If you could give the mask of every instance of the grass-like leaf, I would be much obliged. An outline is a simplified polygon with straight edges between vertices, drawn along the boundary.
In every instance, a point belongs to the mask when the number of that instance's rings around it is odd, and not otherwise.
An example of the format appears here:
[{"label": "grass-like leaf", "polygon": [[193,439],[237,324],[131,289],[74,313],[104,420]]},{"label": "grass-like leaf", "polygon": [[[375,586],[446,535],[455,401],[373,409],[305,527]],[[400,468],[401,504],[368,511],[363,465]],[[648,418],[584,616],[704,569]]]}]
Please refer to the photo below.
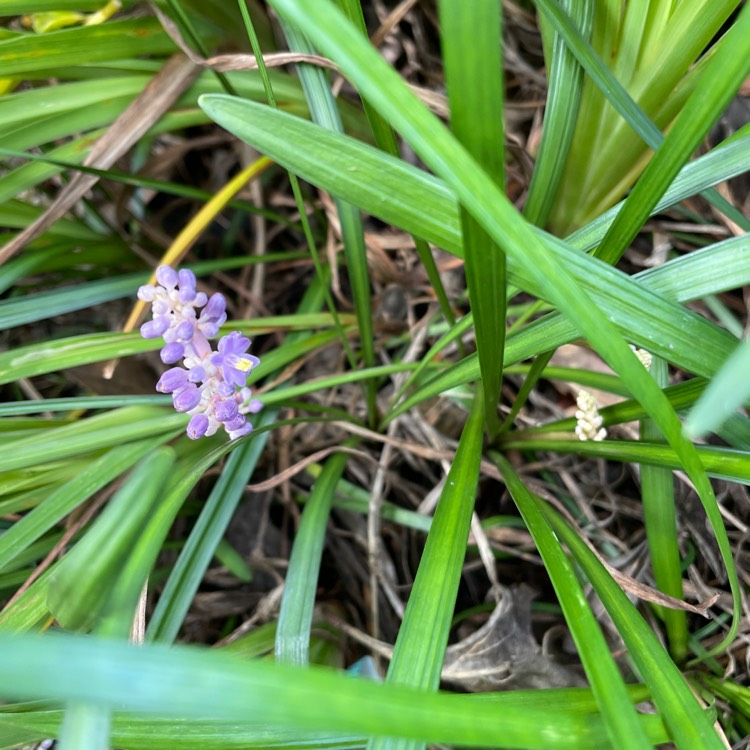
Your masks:
[{"label": "grass-like leaf", "polygon": [[[644,522],[655,581],[659,590],[679,600],[683,599],[681,559],[677,535],[677,523],[673,475],[669,469],[646,464],[641,466],[641,491]],[[660,608],[658,611],[666,627],[670,651],[677,663],[682,663],[686,657],[688,631],[685,611]],[[654,358],[649,369],[654,380],[663,389],[669,385],[669,380],[667,364],[659,358]],[[645,442],[663,442],[663,438],[650,419],[641,421],[640,437]]]},{"label": "grass-like leaf", "polygon": [[[175,456],[170,448],[161,448],[153,452],[139,463],[80,542],[71,550],[57,567],[50,581],[48,601],[50,610],[63,627],[74,630],[88,629],[106,616],[114,619],[125,631],[118,634],[122,637],[128,634],[129,620],[122,621],[122,614],[131,621],[137,599],[151,565],[141,567],[141,575],[136,587],[124,592],[117,584],[110,586],[110,581],[117,581],[121,570],[136,557],[134,553],[146,525],[150,524],[156,503],[161,502],[161,490],[173,467]],[[161,545],[161,540],[153,551],[154,559]]]},{"label": "grass-like leaf", "polygon": [[[608,207],[626,191],[641,171],[648,154],[644,142],[653,150],[661,137],[660,130],[671,122],[696,84],[696,71],[689,72],[694,62],[704,51],[736,5],[738,0],[716,0],[709,12],[690,3],[673,8],[666,4],[630,3],[624,11],[618,2],[608,2],[606,10],[596,15],[590,46],[584,43],[558,4],[549,0],[539,0],[538,5],[550,18],[592,78],[586,82],[573,144],[566,167],[563,191],[554,208],[552,225],[559,233],[578,227]],[[604,59],[612,65],[613,71],[603,64]]]},{"label": "grass-like leaf", "polygon": [[3,60],[3,76],[23,75],[30,72],[51,71],[53,75],[58,67],[110,60],[117,60],[133,56],[152,54],[168,54],[176,51],[175,45],[163,30],[157,19],[152,17],[143,17],[78,28],[65,29],[41,35],[27,34],[0,41],[0,54]]},{"label": "grass-like leaf", "polygon": [[[591,266],[588,281],[596,273],[596,284],[589,287],[597,301],[628,339],[689,371],[705,376],[712,376],[731,352],[736,340],[725,332],[698,316],[694,317],[683,308],[672,306],[668,312],[663,296],[640,296],[652,287],[680,301],[691,299],[694,292],[705,288],[693,273],[682,273],[680,264],[692,260],[686,257],[636,275],[635,280],[644,280],[640,286],[608,266]],[[557,314],[551,314],[508,336],[506,343],[505,362],[509,366],[574,340],[580,335],[574,326]],[[472,355],[425,384],[391,412],[389,420],[421,401],[476,378],[478,371],[476,356]],[[719,285],[728,284],[733,287],[750,268],[745,262],[750,258],[740,247],[726,244],[727,260],[734,257],[734,265],[718,270],[722,264],[721,256],[703,266],[707,280],[713,278]],[[568,256],[573,272],[580,258],[577,253]],[[691,342],[699,340],[707,347],[698,351]],[[673,325],[672,320],[680,320],[680,326]],[[586,283],[586,276],[581,272],[580,279]],[[658,309],[664,311],[657,315],[652,314]]]},{"label": "grass-like leaf", "polygon": [[[52,315],[58,315],[121,298],[132,296],[133,290],[146,283],[151,274],[144,273],[114,278],[102,279],[37,293],[32,296],[7,299],[0,302],[0,330],[18,326],[44,319]],[[277,316],[267,320],[265,329],[260,325],[261,319],[243,322],[241,328],[255,333],[292,327],[299,328],[309,324],[310,328],[326,326],[333,323],[328,314],[318,314],[314,317],[295,315],[286,318]],[[217,266],[212,263],[187,266],[199,276],[209,271],[237,268],[263,261],[270,263],[298,259],[300,253],[269,253],[260,258],[249,258],[233,259],[228,263],[221,263]],[[349,321],[348,317],[342,316],[345,322]]]},{"label": "grass-like leaf", "polygon": [[574,639],[586,673],[598,702],[613,746],[622,750],[648,747],[649,743],[629,697],[622,677],[571,565],[532,496],[507,460],[501,454],[493,454],[492,458],[497,465],[509,490],[544,561]]},{"label": "grass-like leaf", "polygon": [[750,381],[747,376],[750,365],[750,343],[746,341],[739,344],[713,379],[687,417],[685,427],[688,434],[699,437],[717,428],[738,408],[750,398]]},{"label": "grass-like leaf", "polygon": [[67,707],[60,732],[58,745],[61,750],[106,750],[108,745],[110,726],[110,712],[95,703],[70,702]]},{"label": "grass-like leaf", "polygon": [[[303,178],[336,195],[345,196],[361,208],[389,223],[425,238],[455,255],[461,255],[460,228],[455,193],[441,180],[352,138],[326,131],[306,121],[249,101],[217,95],[207,95],[200,98],[199,104],[213,120]],[[730,140],[685,167],[653,211],[660,211],[721,181],[750,170],[750,130]],[[621,207],[617,206],[570,237],[570,244],[579,249],[588,249],[599,244]],[[514,259],[508,258],[511,271]]]},{"label": "grass-like leaf", "polygon": [[[583,84],[583,70],[568,48],[562,36],[555,31],[552,43],[551,59],[547,61],[548,87],[542,136],[523,211],[529,221],[539,226],[545,226],[553,206],[573,138]],[[572,13],[572,21],[579,29],[584,39],[590,35],[594,4],[591,0],[576,1],[568,0],[563,5],[564,9]]]},{"label": "grass-like leaf", "polygon": [[[501,50],[502,46],[500,5],[494,0],[477,0],[468,5],[460,0],[441,0],[439,7],[442,32],[441,42],[451,113],[450,124],[454,135],[483,167],[499,189],[505,190],[505,160],[503,118],[504,87]],[[460,209],[461,234],[467,286],[473,314],[485,409],[485,417],[490,435],[494,437],[500,427],[497,411],[502,379],[506,308],[506,263],[504,253],[471,214],[469,208],[462,205]]]},{"label": "grass-like leaf", "polygon": [[26,548],[87,499],[133,465],[137,461],[156,448],[163,440],[159,438],[134,442],[112,448],[82,471],[76,477],[61,485],[33,510],[20,519],[0,537],[0,570],[4,569],[18,557]]},{"label": "grass-like leaf", "polygon": [[677,747],[681,750],[692,750],[697,747],[718,750],[725,746],[714,729],[712,720],[703,712],[681,673],[659,642],[656,636],[592,551],[588,547],[556,512],[537,499],[536,504],[562,542],[566,544],[592,584],[618,629],[640,674],[651,690],[654,702],[660,711]]},{"label": "grass-like leaf", "polygon": [[[241,498],[245,487],[267,442],[268,434],[262,433],[232,452],[223,469],[221,476],[208,498],[172,570],[149,621],[146,633],[146,640],[171,642],[176,638],[185,616],[218,544],[221,540]],[[273,418],[271,410],[265,410],[255,425],[260,427]]]},{"label": "grass-like leaf", "polygon": [[[353,140],[337,138],[329,140],[330,152],[325,147],[327,134],[309,123],[276,113],[248,102],[222,97],[204,97],[201,103],[213,118],[243,137],[252,131],[251,142],[263,149],[270,145],[274,158],[283,160],[293,153],[295,167],[304,177],[330,189],[338,189],[357,196],[361,206],[410,230],[418,223],[420,233],[453,252],[459,251],[458,219],[444,186],[423,173]],[[703,374],[710,358],[712,373],[727,355],[733,339],[717,329],[710,331],[705,321],[673,306],[669,312],[663,307],[664,300],[650,296],[624,276],[603,265],[593,264],[558,240],[546,235],[541,235],[547,246],[587,289],[608,316],[621,326],[627,320],[626,334],[631,340],[696,373]],[[509,259],[510,280],[533,293],[543,297],[551,291],[546,279],[535,280],[532,274],[523,271],[519,260]],[[694,324],[690,341],[701,340],[705,346],[699,351],[686,340],[684,346],[678,342]],[[717,339],[722,338],[719,359],[714,360],[709,341]],[[420,211],[409,209],[417,195]],[[532,356],[555,346],[551,344],[525,356]],[[330,168],[337,158],[340,169],[334,173]],[[290,142],[297,142],[299,150],[290,149]],[[348,152],[351,157],[342,162],[341,155]],[[310,169],[299,170],[302,160]],[[633,325],[638,318],[642,324]]]},{"label": "grass-like leaf", "polygon": [[662,144],[631,192],[596,252],[599,257],[610,263],[618,259],[639,231],[668,187],[723,111],[750,71],[750,8],[745,6],[703,72],[695,90],[686,103]]},{"label": "grass-like leaf", "polygon": [[[369,368],[375,364],[375,355],[370,284],[362,218],[358,206],[338,198],[335,202],[339,222],[358,325],[364,365]],[[301,65],[298,70],[313,120],[322,127],[337,132],[343,132],[343,126],[336,102],[322,69],[312,66]],[[314,50],[302,31],[290,23],[282,22],[283,29],[291,50],[307,54],[315,54]],[[374,383],[368,382],[364,385],[371,425],[375,424],[376,410]]]},{"label": "grass-like leaf", "polygon": [[[309,663],[310,634],[317,584],[326,532],[335,489],[349,458],[346,453],[338,453],[328,459],[319,477],[305,506],[290,558],[285,587],[280,610],[274,651],[277,662],[303,666]],[[355,441],[349,441],[346,445],[353,446]]]},{"label": "grass-like leaf", "polygon": [[152,436],[161,435],[164,442],[174,436],[185,424],[184,414],[165,414],[159,407],[134,406],[100,415],[68,425],[49,430],[43,439],[36,436],[13,441],[11,445],[6,445],[0,458],[0,471],[53,461]]},{"label": "grass-like leaf", "polygon": [[[552,0],[538,0],[539,5],[552,21],[599,89],[594,98],[604,98],[651,150],[657,150],[664,139],[659,129],[629,94],[620,81],[629,79],[640,51],[638,42],[645,31],[644,27],[648,14],[645,2],[632,2],[626,6],[620,34],[620,45],[614,53],[613,68],[609,69],[599,55],[587,43],[583,35],[577,32],[575,20],[568,18],[563,8]],[[750,229],[750,224],[744,215],[715,190],[709,189],[703,194],[706,199],[746,229]],[[607,163],[605,158],[589,159],[578,168],[591,167],[600,171],[594,182],[598,194],[614,180],[607,178],[607,171],[615,175],[619,174],[617,167]],[[604,106],[598,125],[600,134],[608,132],[600,125],[603,120],[611,120],[612,109]],[[626,177],[610,190],[616,195],[622,192],[622,186],[628,178]],[[600,199],[605,208],[613,202],[609,194]],[[588,154],[597,154],[598,144],[589,144]],[[580,122],[582,128],[587,128],[588,124],[583,117]],[[624,149],[631,160],[635,155]],[[581,186],[575,185],[576,192],[581,191]],[[668,77],[662,74],[655,81]],[[606,259],[614,263],[613,255]],[[695,76],[688,75],[685,79],[690,80]],[[613,124],[621,127],[621,120]],[[573,157],[580,159],[580,153]]]},{"label": "grass-like leaf", "polygon": [[[474,504],[479,473],[483,432],[482,427],[484,410],[481,395],[477,395],[472,411],[466,423],[431,526],[394,650],[386,682],[435,690],[438,686],[452,621]],[[371,745],[390,749],[413,746],[411,743],[387,742]]]},{"label": "grass-like leaf", "polygon": [[[599,442],[589,441],[582,442],[572,433],[568,436],[561,436],[559,432],[544,437],[538,432],[519,432],[501,439],[503,446],[509,448],[553,451],[563,453],[579,453],[583,455],[630,463],[641,463],[675,469],[680,468],[680,460],[677,453],[669,446],[658,443],[646,443],[642,441],[608,440]],[[750,484],[750,463],[747,459],[746,451],[708,446],[697,446],[696,453],[707,474],[719,478]]]},{"label": "grass-like leaf", "polygon": [[[191,718],[169,718],[159,715],[145,716],[131,713],[117,712],[112,715],[111,744],[141,750],[173,750],[175,737],[179,735],[181,745],[190,750],[225,750],[229,748],[239,750],[272,746],[292,750],[309,747],[311,743],[320,748],[361,748],[365,741],[364,736],[301,731],[293,728],[265,726],[250,722],[229,722],[213,719]],[[58,734],[63,712],[55,710],[29,710],[28,703],[6,706],[0,714],[0,741],[20,743],[43,739]],[[597,706],[589,689],[561,689],[520,693],[513,696],[519,699],[514,705],[536,706],[546,703],[573,713],[588,714],[595,712]],[[666,742],[669,738],[659,717],[652,715],[639,717],[652,743]],[[629,693],[633,701],[648,699],[648,692],[641,686],[629,686]],[[505,706],[504,696],[482,696],[474,701],[483,700],[491,709],[499,697],[501,706]]]},{"label": "grass-like leaf", "polygon": [[[479,700],[473,696],[437,694],[396,685],[385,685],[313,667],[304,670],[258,660],[251,662],[195,648],[149,644],[138,648],[112,640],[67,635],[13,636],[0,635],[0,648],[6,656],[0,666],[0,692],[4,697],[93,701],[127,710],[185,718],[219,720],[261,730],[323,732],[340,736],[393,736],[451,745],[532,748],[543,750],[598,750],[607,745],[607,735],[600,717],[553,702],[545,691],[542,695],[526,692],[509,693]],[[653,733],[652,742],[665,740],[659,722],[645,721]],[[320,711],[320,696],[326,696],[326,711]]]}]

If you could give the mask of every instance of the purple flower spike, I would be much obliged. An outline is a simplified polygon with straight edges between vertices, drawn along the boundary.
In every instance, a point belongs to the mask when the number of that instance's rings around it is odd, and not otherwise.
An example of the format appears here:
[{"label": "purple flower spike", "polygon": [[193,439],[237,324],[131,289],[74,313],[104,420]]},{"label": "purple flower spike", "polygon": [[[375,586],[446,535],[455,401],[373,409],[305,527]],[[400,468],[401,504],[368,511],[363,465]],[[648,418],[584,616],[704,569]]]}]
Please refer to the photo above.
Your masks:
[{"label": "purple flower spike", "polygon": [[202,292],[197,292],[195,275],[187,269],[177,270],[163,264],[156,271],[157,284],[142,286],[138,291],[139,300],[151,303],[152,320],[142,326],[141,333],[146,338],[162,338],[164,345],[160,353],[163,363],[170,365],[182,362],[182,366],[172,367],[162,374],[156,386],[158,392],[171,393],[175,410],[191,414],[186,433],[192,439],[214,435],[222,426],[232,440],[248,433],[253,429],[245,414],[257,412],[262,407],[258,399],[252,399],[251,389],[245,386],[249,372],[260,363],[258,358],[246,352],[251,342],[236,330],[220,340],[217,351],[213,350],[209,339],[214,338],[227,319],[225,298],[219,292],[209,298]]},{"label": "purple flower spike", "polygon": [[192,416],[187,427],[187,433],[188,437],[194,440],[203,437],[206,433],[209,426],[209,420],[207,416],[201,412]]}]

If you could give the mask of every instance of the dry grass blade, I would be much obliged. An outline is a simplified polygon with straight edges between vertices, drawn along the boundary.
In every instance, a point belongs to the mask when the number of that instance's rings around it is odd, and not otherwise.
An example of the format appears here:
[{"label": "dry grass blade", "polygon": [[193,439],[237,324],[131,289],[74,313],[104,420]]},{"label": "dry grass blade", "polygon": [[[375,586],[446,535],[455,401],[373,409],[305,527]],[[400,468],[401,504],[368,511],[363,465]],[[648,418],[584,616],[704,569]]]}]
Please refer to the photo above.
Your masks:
[{"label": "dry grass blade", "polygon": [[[259,66],[254,55],[238,53],[234,54],[225,54],[204,58],[194,52],[186,42],[175,23],[155,5],[151,4],[151,8],[167,34],[190,60],[196,65],[208,68],[220,72],[257,70]],[[337,66],[327,58],[318,55],[287,52],[263,55],[263,62],[266,67],[279,67],[292,64],[303,63],[315,65],[337,71]]]},{"label": "dry grass blade", "polygon": [[416,3],[416,0],[403,0],[397,7],[393,9],[383,21],[378,29],[372,36],[371,41],[373,45],[379,46],[384,42],[386,38],[403,19]]},{"label": "dry grass blade", "polygon": [[[254,56],[247,54],[227,54],[214,56],[205,60],[193,54],[190,59],[199,64],[221,72],[257,70],[259,66]],[[266,67],[279,67],[293,64],[304,63],[326,68],[338,72],[338,67],[327,58],[318,55],[298,53],[274,53],[263,56]]]},{"label": "dry grass blade", "polygon": [[[83,165],[105,170],[109,168],[123,155],[160,119],[187,88],[200,70],[193,62],[178,54],[169,59],[161,70],[147,85],[142,92],[113,123],[106,133],[95,143]],[[67,212],[100,178],[96,175],[77,173],[46,211],[0,250],[0,265],[22,249],[27,244],[44,232]]]},{"label": "dry grass blade", "polygon": [[607,564],[597,552],[598,559],[603,562],[609,573],[625,592],[642,600],[657,604],[670,609],[687,611],[706,618],[710,617],[708,611],[718,600],[720,596],[715,594],[695,605],[690,604],[674,597],[670,596],[642,583],[631,577],[624,574]]},{"label": "dry grass blade", "polygon": [[322,449],[308,456],[269,479],[259,483],[247,485],[246,489],[251,492],[260,493],[278,486],[289,480],[293,476],[303,470],[308,466],[319,461],[333,453],[344,453],[362,458],[371,461],[375,460],[371,455],[363,451],[342,446],[333,446],[333,447]]}]

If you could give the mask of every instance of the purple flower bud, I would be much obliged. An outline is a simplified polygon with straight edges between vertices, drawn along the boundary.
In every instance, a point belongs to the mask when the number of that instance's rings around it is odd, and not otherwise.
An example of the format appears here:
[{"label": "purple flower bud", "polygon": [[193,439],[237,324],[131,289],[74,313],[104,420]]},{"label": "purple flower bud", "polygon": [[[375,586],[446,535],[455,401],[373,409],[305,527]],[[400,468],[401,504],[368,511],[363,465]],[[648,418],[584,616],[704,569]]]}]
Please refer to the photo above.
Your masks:
[{"label": "purple flower bud", "polygon": [[195,297],[193,301],[193,306],[196,308],[200,308],[206,305],[208,299],[205,293],[201,292],[198,292]]},{"label": "purple flower bud", "polygon": [[187,433],[188,437],[194,440],[204,436],[209,426],[209,418],[204,414],[200,413],[192,416],[187,427]]},{"label": "purple flower bud", "polygon": [[163,347],[160,353],[161,360],[166,364],[172,364],[178,361],[183,357],[184,351],[184,345],[178,342],[172,342]]},{"label": "purple flower bud", "polygon": [[189,320],[185,320],[177,326],[175,336],[176,340],[186,342],[192,340],[194,329],[193,323]]},{"label": "purple flower bud", "polygon": [[253,431],[253,427],[250,422],[246,422],[243,426],[235,430],[228,430],[230,439],[233,440],[248,434]]},{"label": "purple flower bud", "polygon": [[255,414],[262,410],[263,404],[261,400],[257,399],[252,399],[249,403],[246,408],[248,413]]},{"label": "purple flower bud", "polygon": [[216,293],[211,296],[201,314],[201,318],[216,318],[225,313],[226,307],[226,301],[224,297],[221,293]]},{"label": "purple flower bud", "polygon": [[144,285],[139,288],[137,293],[137,297],[141,300],[147,302],[153,302],[155,296],[156,290],[154,286],[150,285]]},{"label": "purple flower bud", "polygon": [[229,422],[237,418],[238,414],[238,403],[233,399],[227,399],[216,402],[214,408],[214,413],[217,420],[223,422]]},{"label": "purple flower bud", "polygon": [[246,418],[242,415],[238,415],[233,419],[225,422],[225,429],[229,432],[234,432],[243,428],[247,423],[248,425]]},{"label": "purple flower bud", "polygon": [[171,393],[186,385],[188,381],[188,372],[180,367],[174,367],[163,373],[156,385],[156,390],[163,393]]},{"label": "purple flower bud", "polygon": [[160,285],[169,290],[174,289],[178,283],[178,275],[170,266],[162,265],[156,269],[156,278]]},{"label": "purple flower bud", "polygon": [[188,372],[188,381],[196,383],[203,382],[206,378],[205,368],[200,365],[191,368]]},{"label": "purple flower bud", "polygon": [[178,277],[180,288],[195,288],[197,281],[195,274],[191,270],[187,269],[181,269],[178,273]]},{"label": "purple flower bud", "polygon": [[220,327],[227,320],[226,311],[226,301],[222,294],[216,292],[208,301],[206,305],[201,312],[199,319],[199,326],[207,338],[211,338],[217,335]]},{"label": "purple flower bud", "polygon": [[232,331],[231,333],[221,338],[218,343],[218,352],[225,357],[233,354],[238,355],[244,353],[250,345],[250,340],[245,337],[238,331]]},{"label": "purple flower bud", "polygon": [[201,402],[201,390],[197,388],[195,384],[188,383],[174,392],[173,393],[173,404],[175,409],[179,412],[187,412],[196,407]]},{"label": "purple flower bud", "polygon": [[163,300],[155,299],[152,305],[152,313],[154,317],[163,316],[167,316],[171,311],[170,305]]},{"label": "purple flower bud", "polygon": [[178,296],[181,302],[185,303],[189,303],[196,299],[196,278],[193,272],[187,269],[183,269],[178,272],[179,290]]},{"label": "purple flower bud", "polygon": [[140,329],[140,333],[145,339],[160,338],[169,327],[169,319],[165,316],[159,316],[143,324]]},{"label": "purple flower bud", "polygon": [[235,390],[234,386],[228,383],[221,381],[215,382],[214,390],[220,397],[225,398],[229,398],[234,396]]}]

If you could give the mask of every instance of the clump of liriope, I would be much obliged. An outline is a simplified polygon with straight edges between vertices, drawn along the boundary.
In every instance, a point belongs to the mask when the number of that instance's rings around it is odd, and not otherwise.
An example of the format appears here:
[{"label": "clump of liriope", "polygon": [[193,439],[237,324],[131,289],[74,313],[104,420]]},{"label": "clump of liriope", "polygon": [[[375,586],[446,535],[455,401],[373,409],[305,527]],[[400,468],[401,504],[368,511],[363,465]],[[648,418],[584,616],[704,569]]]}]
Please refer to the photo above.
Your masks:
[{"label": "clump of liriope", "polygon": [[157,392],[171,393],[175,410],[192,415],[187,427],[187,435],[192,439],[213,435],[222,426],[232,439],[248,434],[253,428],[246,415],[257,413],[262,407],[261,401],[252,398],[252,391],[245,385],[251,371],[261,360],[247,352],[251,342],[239,332],[233,331],[219,340],[216,352],[208,341],[217,336],[220,326],[226,322],[226,301],[222,294],[216,293],[209,298],[196,290],[196,278],[192,271],[183,269],[178,272],[168,266],[160,266],[156,272],[157,285],[143,285],[138,291],[138,299],[151,303],[153,319],[140,328],[142,336],[149,339],[161,337],[166,342],[159,355],[165,364],[173,364],[183,360],[182,366],[175,366],[163,373],[156,385]]}]

